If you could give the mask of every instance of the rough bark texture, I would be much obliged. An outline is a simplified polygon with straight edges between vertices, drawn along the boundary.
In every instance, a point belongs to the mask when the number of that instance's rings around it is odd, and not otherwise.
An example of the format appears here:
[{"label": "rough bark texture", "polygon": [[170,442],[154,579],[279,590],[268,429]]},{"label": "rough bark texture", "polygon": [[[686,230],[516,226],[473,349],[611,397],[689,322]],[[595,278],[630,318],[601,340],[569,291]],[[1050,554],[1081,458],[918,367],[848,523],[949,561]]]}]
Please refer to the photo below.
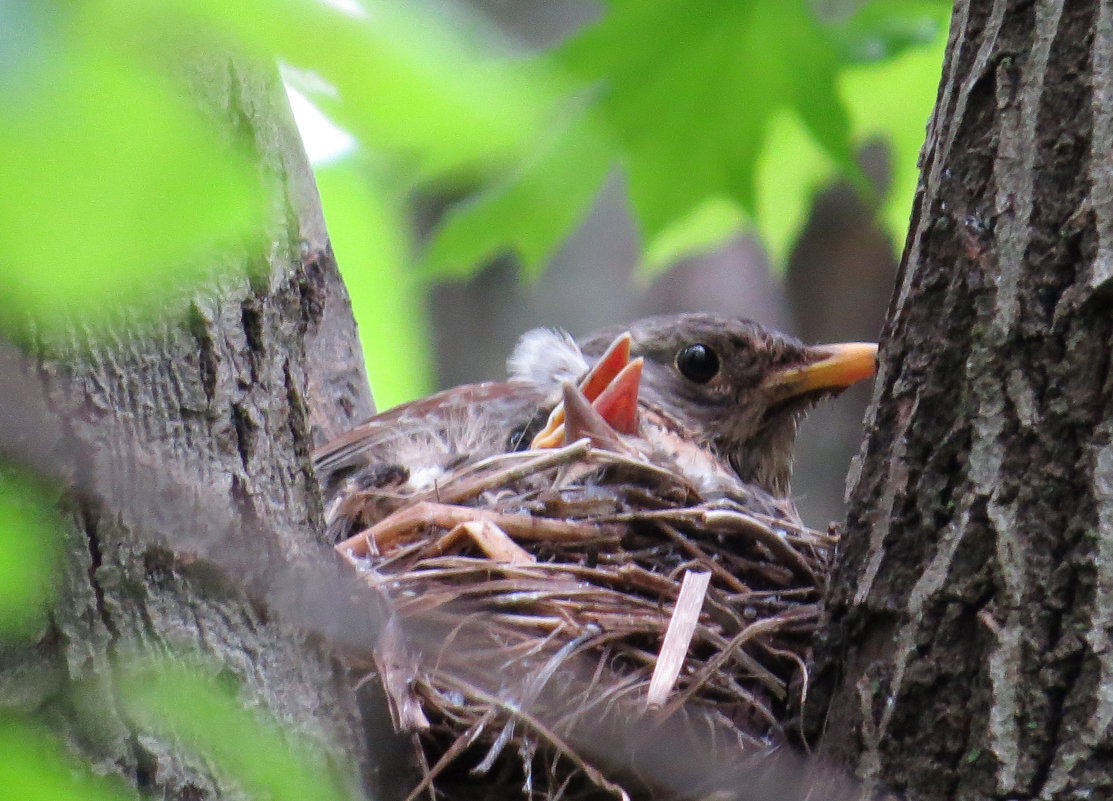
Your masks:
[{"label": "rough bark texture", "polygon": [[0,698],[47,719],[75,751],[101,770],[120,773],[147,794],[177,800],[242,796],[200,759],[132,722],[120,703],[113,666],[140,651],[170,657],[201,653],[242,682],[244,704],[264,707],[327,750],[357,797],[372,775],[359,775],[366,758],[365,736],[348,674],[316,635],[298,632],[282,609],[258,603],[259,595],[251,564],[320,550],[320,497],[308,462],[313,443],[370,414],[372,406],[347,298],[330,252],[314,186],[276,74],[219,58],[183,70],[199,101],[258,156],[259,176],[273,198],[260,246],[214,259],[210,286],[170,300],[156,325],[120,318],[110,337],[87,338],[75,330],[72,347],[54,346],[33,365],[23,360],[25,385],[41,389],[40,399],[22,398],[42,416],[36,449],[73,478],[75,488],[66,503],[65,568],[48,626],[34,646],[0,653]]},{"label": "rough bark texture", "polygon": [[922,158],[923,177],[886,331],[867,435],[853,487],[845,544],[831,594],[832,621],[819,659],[810,726],[826,730],[825,748],[867,776],[918,799],[1113,798],[1113,376],[1110,372],[1113,318],[1113,9],[1108,2],[1036,2],[959,0],[936,108]]}]

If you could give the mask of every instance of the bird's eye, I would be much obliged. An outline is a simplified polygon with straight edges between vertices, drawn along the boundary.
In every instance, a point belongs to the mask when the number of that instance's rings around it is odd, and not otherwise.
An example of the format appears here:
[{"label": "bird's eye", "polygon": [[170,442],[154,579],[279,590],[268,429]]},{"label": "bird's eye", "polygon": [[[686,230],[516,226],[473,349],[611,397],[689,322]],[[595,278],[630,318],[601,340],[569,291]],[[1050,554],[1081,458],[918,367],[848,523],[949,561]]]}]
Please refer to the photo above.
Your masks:
[{"label": "bird's eye", "polygon": [[687,378],[697,383],[703,384],[708,382],[718,374],[720,367],[720,360],[714,350],[703,344],[692,344],[681,349],[676,356],[675,363],[678,370]]}]

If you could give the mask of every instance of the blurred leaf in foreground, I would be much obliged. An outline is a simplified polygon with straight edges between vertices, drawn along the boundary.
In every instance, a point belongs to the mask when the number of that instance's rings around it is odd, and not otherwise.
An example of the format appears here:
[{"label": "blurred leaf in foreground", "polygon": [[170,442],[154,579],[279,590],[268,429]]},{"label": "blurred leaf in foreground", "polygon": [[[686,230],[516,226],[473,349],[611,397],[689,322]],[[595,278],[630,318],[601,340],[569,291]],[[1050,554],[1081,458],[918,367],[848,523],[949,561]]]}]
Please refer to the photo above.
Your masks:
[{"label": "blurred leaf in foreground", "polygon": [[185,281],[184,266],[214,247],[240,241],[258,228],[258,184],[247,161],[234,155],[166,77],[129,59],[128,51],[90,25],[62,26],[77,21],[56,8],[55,27],[42,26],[38,52],[0,75],[6,106],[0,121],[0,152],[7,154],[0,181],[0,320],[29,316],[48,328],[74,313],[88,321],[110,304],[158,301],[169,287]]},{"label": "blurred leaf in foreground", "polygon": [[376,406],[381,410],[433,391],[433,384],[424,288],[410,262],[410,228],[403,184],[381,159],[375,159],[348,134],[329,119],[303,94],[308,77],[299,71],[283,69],[291,105],[311,159],[315,159],[316,182],[329,231],[329,239],[349,293]]},{"label": "blurred leaf in foreground", "polygon": [[230,681],[214,681],[215,670],[206,670],[199,664],[189,668],[175,662],[139,662],[121,670],[117,680],[126,713],[140,726],[172,740],[213,766],[219,773],[239,784],[249,796],[277,801],[340,801],[357,796],[354,788],[346,788],[336,769],[327,761],[324,750],[261,711],[245,709]]},{"label": "blurred leaf in foreground", "polygon": [[119,779],[93,776],[64,755],[57,742],[37,727],[20,721],[0,717],[0,793],[0,797],[26,801],[130,801],[138,796],[128,791]]},{"label": "blurred leaf in foreground", "polygon": [[[228,32],[260,56],[274,58],[316,77],[317,92],[303,85],[308,97],[336,122],[354,134],[364,146],[390,154],[410,166],[416,179],[480,172],[519,157],[548,122],[555,91],[546,73],[516,58],[497,34],[468,9],[444,4],[433,7],[394,0],[383,0],[347,7],[310,0],[166,0],[155,14],[163,15],[168,7],[205,20],[218,30]],[[135,5],[127,0],[102,0],[126,17]]]},{"label": "blurred leaf in foreground", "polygon": [[352,300],[376,407],[382,410],[433,390],[427,314],[424,305],[425,294],[418,278],[409,267],[409,229],[401,190],[391,190],[389,178],[377,171],[364,154],[356,153],[342,160],[316,167],[316,177],[334,251]]},{"label": "blurred leaf in foreground", "polygon": [[52,576],[58,555],[59,539],[58,517],[54,509],[55,494],[48,493],[43,485],[11,469],[0,467],[0,637],[17,637],[35,634],[42,627],[52,595]]}]

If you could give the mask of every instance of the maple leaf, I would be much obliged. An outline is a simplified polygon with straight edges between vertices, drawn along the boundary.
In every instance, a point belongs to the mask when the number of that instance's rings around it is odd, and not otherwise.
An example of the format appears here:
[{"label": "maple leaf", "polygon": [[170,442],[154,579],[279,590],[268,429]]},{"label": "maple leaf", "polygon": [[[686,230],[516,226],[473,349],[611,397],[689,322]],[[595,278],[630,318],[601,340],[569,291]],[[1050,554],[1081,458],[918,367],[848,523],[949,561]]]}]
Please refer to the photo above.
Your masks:
[{"label": "maple leaf", "polygon": [[576,108],[518,168],[449,211],[426,254],[426,266],[439,273],[465,274],[469,263],[512,250],[522,257],[527,275],[534,275],[582,217],[611,168],[621,167],[627,180],[632,207],[651,266],[663,266],[681,253],[705,247],[749,222],[758,224],[776,260],[783,260],[815,190],[837,173],[869,192],[854,158],[858,142],[844,95],[845,74],[866,61],[882,62],[934,38],[946,16],[938,0],[876,0],[842,21],[820,22],[806,0],[614,0],[600,19],[541,59],[575,88]]}]

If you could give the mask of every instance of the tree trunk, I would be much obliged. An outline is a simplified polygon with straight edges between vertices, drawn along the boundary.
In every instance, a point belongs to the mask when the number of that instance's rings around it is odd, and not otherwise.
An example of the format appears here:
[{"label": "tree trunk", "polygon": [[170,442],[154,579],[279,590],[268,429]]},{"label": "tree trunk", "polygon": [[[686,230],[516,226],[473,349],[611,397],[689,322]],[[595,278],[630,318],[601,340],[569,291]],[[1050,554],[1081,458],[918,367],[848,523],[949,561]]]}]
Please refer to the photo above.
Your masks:
[{"label": "tree trunk", "polygon": [[[349,675],[320,640],[291,626],[293,604],[262,605],[256,591],[275,592],[258,581],[250,566],[274,564],[274,556],[321,551],[321,501],[308,458],[314,444],[372,413],[372,407],[348,301],[328,245],[315,188],[277,74],[215,56],[188,67],[197,98],[251,146],[273,203],[257,250],[226,254],[212,265],[212,285],[169,301],[156,325],[121,318],[109,338],[83,339],[75,331],[73,351],[6,363],[7,377],[22,363],[22,383],[40,397],[5,398],[5,412],[22,402],[42,418],[36,452],[73,478],[78,491],[69,494],[62,577],[48,625],[34,645],[0,653],[0,680],[7,700],[50,721],[77,753],[101,770],[118,772],[146,794],[177,799],[240,797],[242,793],[195,755],[128,719],[112,667],[141,651],[175,659],[198,652],[236,676],[245,706],[266,708],[325,748],[355,797],[378,779],[359,773],[368,752]],[[216,571],[206,566],[217,551],[224,556]]]},{"label": "tree trunk", "polygon": [[830,592],[831,622],[818,658],[810,727],[825,730],[824,748],[868,778],[918,799],[1113,798],[1113,646],[1113,378],[1110,374],[1113,320],[1113,7],[1107,1],[958,0],[937,105],[922,156],[921,185],[885,333],[875,395],[852,495],[844,546]]}]

